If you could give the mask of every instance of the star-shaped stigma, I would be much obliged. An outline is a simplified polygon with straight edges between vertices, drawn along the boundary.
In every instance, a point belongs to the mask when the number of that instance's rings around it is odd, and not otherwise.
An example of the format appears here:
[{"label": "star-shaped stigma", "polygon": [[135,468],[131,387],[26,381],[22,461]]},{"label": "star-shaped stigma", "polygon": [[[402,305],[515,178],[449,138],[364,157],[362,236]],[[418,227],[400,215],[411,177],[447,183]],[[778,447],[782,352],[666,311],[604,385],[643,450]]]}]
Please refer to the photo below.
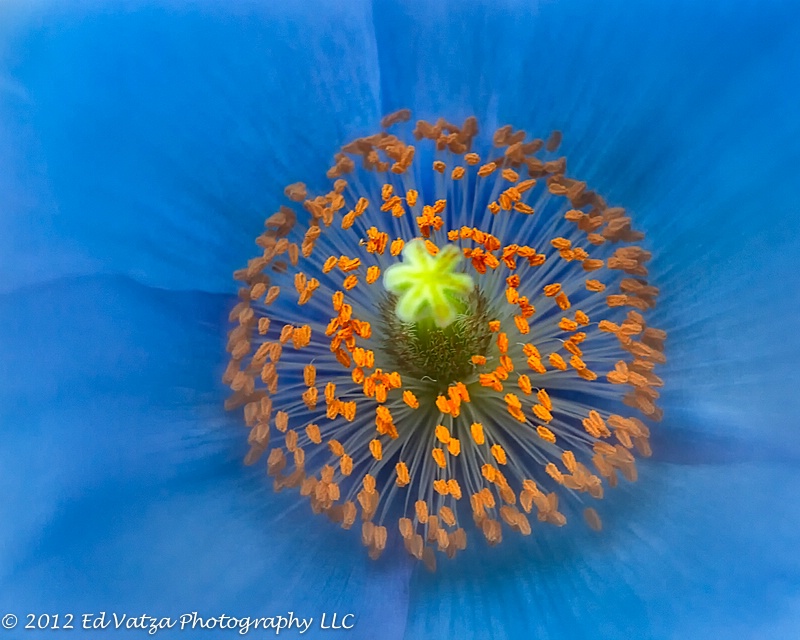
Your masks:
[{"label": "star-shaped stigma", "polygon": [[384,286],[386,290],[398,296],[396,315],[404,322],[414,323],[431,318],[439,328],[443,328],[454,322],[461,307],[461,300],[467,297],[474,288],[473,278],[467,274],[454,272],[463,258],[457,246],[448,245],[438,251],[435,255],[431,255],[425,242],[418,238],[406,244],[402,252],[403,262],[391,266],[384,272]]}]

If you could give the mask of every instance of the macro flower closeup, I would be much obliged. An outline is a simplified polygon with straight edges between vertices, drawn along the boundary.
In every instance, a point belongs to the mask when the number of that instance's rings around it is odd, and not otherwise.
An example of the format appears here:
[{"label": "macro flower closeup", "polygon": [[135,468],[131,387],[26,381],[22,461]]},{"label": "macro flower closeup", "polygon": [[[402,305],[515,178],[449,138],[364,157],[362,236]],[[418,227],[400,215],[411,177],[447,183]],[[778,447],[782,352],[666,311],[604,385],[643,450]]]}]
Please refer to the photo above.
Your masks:
[{"label": "macro flower closeup", "polygon": [[0,600],[1,636],[176,637],[520,638],[795,638],[800,632],[800,508],[800,405],[793,380],[800,354],[795,258],[800,246],[800,121],[797,117],[800,9],[792,2],[368,1],[52,1],[0,5],[0,420]]}]

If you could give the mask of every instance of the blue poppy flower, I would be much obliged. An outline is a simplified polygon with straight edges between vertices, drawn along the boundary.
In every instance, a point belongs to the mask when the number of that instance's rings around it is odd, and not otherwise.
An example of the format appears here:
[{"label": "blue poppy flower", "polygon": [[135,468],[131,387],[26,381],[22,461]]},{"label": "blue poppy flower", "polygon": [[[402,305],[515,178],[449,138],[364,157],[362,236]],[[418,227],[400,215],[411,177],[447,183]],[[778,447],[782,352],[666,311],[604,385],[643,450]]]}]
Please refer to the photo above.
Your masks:
[{"label": "blue poppy flower", "polygon": [[[350,638],[561,638],[794,637],[800,624],[800,570],[795,553],[800,440],[793,383],[800,299],[791,277],[800,226],[794,202],[800,130],[795,114],[800,13],[793,3],[514,2],[430,3],[397,1],[308,3],[291,0],[279,4],[256,2],[6,3],[0,10],[0,244],[0,415],[4,437],[0,467],[0,615],[15,614],[20,622],[6,637],[28,637],[27,614],[74,615],[73,625],[112,619],[96,637],[118,637],[111,615],[314,617],[305,637],[325,637],[320,615],[356,615]],[[430,573],[393,542],[377,561],[368,558],[354,532],[313,513],[297,487],[274,493],[262,467],[241,465],[250,448],[242,415],[224,411],[229,313],[238,302],[232,273],[253,257],[264,220],[285,203],[285,185],[302,180],[313,195],[331,190],[325,171],[343,143],[376,132],[381,116],[407,107],[421,120],[478,118],[484,140],[474,149],[490,160],[492,131],[509,122],[534,136],[562,130],[569,175],[583,179],[610,204],[624,206],[646,236],[650,277],[661,293],[647,323],[668,333],[659,423],[649,423],[653,457],[637,460],[638,480],[605,491],[600,534],[569,515],[563,528],[534,522],[531,536],[505,530],[502,543],[491,547],[478,537]],[[447,174],[419,173],[420,211],[439,180],[454,179]],[[158,631],[163,637],[216,637],[217,631],[189,628]],[[427,284],[426,292],[463,314],[465,304]],[[354,467],[379,457],[368,436]],[[405,142],[418,145],[420,162],[434,159],[400,122]],[[387,494],[396,483],[385,472],[374,480]],[[366,219],[382,201],[376,180]],[[282,296],[275,304],[280,319],[293,309]],[[295,323],[319,322],[317,305]],[[293,385],[304,390],[303,369],[295,367]],[[513,404],[501,404],[496,415],[513,416]],[[520,454],[513,444],[495,459]]]}]

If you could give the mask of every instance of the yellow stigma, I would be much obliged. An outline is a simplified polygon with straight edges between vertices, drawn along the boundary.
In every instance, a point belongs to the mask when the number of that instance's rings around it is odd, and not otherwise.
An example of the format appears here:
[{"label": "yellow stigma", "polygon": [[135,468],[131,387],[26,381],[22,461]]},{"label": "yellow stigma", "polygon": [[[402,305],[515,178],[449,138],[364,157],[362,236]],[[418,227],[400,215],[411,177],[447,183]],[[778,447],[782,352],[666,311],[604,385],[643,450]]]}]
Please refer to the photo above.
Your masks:
[{"label": "yellow stigma", "polygon": [[[313,196],[301,181],[286,186],[287,203],[267,219],[254,257],[236,273],[239,301],[230,312],[229,363],[222,378],[232,391],[226,409],[242,408],[250,448],[244,463],[254,464],[264,457],[276,491],[292,489],[310,508],[345,529],[356,527],[371,559],[400,546],[432,570],[441,555],[454,559],[476,535],[498,545],[508,533],[529,535],[540,525],[562,526],[578,512],[591,530],[602,530],[600,515],[591,504],[621,482],[637,480],[636,456],[650,456],[649,427],[663,418],[657,403],[663,383],[655,371],[664,361],[665,332],[647,323],[660,290],[647,281],[650,253],[637,245],[644,235],[632,228],[632,217],[568,174],[566,158],[555,156],[562,136],[556,131],[545,141],[505,125],[473,150],[478,139],[478,121],[471,116],[462,123],[418,121],[412,131],[408,109],[384,117],[381,132],[344,144],[328,171],[330,190]],[[418,155],[411,141],[431,148]]]},{"label": "yellow stigma", "polygon": [[384,286],[388,292],[398,295],[396,314],[403,322],[414,323],[431,318],[438,327],[445,327],[453,323],[459,310],[463,308],[465,299],[474,288],[474,281],[468,274],[455,272],[456,268],[463,259],[455,245],[447,245],[435,255],[431,254],[423,241],[418,238],[406,244],[402,252],[403,263],[395,264],[388,268],[384,274]]}]

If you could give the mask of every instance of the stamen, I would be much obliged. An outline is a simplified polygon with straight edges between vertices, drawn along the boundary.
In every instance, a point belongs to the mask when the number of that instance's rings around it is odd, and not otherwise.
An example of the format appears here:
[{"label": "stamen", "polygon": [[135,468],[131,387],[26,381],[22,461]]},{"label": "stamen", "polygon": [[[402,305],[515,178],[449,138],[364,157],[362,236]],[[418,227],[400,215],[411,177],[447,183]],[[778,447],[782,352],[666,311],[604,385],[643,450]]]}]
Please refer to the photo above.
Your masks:
[{"label": "stamen", "polygon": [[[409,141],[385,131],[350,142],[337,152],[327,174],[333,185],[316,196],[300,181],[285,187],[288,203],[268,218],[257,240],[258,253],[233,275],[241,284],[226,348],[231,357],[222,377],[233,393],[224,406],[243,409],[250,448],[244,461],[251,465],[264,456],[276,490],[295,489],[318,512],[349,530],[360,516],[362,541],[372,559],[388,548],[386,517],[397,510],[397,527],[407,551],[433,569],[438,551],[453,559],[475,532],[492,544],[502,543],[504,532],[530,536],[533,508],[539,521],[563,527],[568,511],[559,511],[559,495],[581,510],[587,526],[599,533],[603,523],[594,507],[577,506],[581,499],[603,499],[605,486],[638,479],[634,455],[650,456],[648,423],[662,418],[657,402],[664,381],[653,371],[664,362],[665,332],[647,325],[646,316],[654,307],[660,290],[647,282],[650,253],[636,244],[642,237],[622,207],[611,207],[582,181],[567,176],[566,160],[537,158],[539,152],[554,153],[562,140],[556,131],[544,142],[506,124],[493,134],[493,145],[476,151],[477,121],[470,117],[463,123],[417,121],[412,135],[435,154],[423,163]],[[383,129],[411,120],[406,108],[383,118]],[[297,293],[275,304],[282,290]],[[414,183],[425,171],[436,179]],[[271,425],[281,436],[270,445]],[[458,527],[465,514],[474,526]],[[380,192],[376,207],[367,195]]]}]

